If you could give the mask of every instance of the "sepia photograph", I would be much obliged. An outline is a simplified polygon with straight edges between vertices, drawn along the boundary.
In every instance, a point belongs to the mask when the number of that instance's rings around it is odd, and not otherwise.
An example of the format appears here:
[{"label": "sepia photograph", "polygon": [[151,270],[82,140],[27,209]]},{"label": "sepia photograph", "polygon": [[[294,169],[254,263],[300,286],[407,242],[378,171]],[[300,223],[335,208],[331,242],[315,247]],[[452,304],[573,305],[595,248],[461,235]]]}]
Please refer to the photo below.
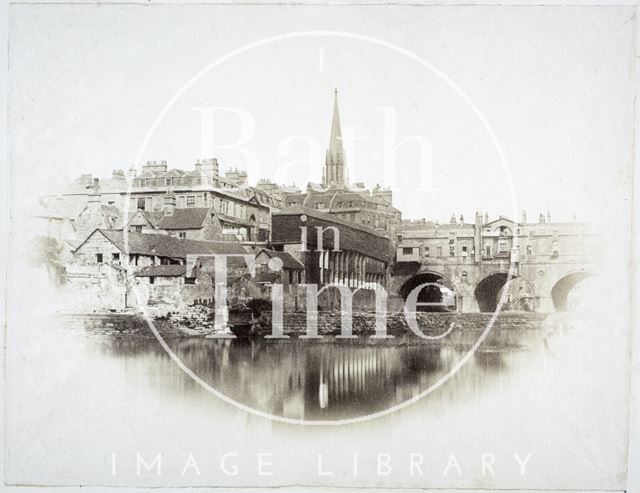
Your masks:
[{"label": "sepia photograph", "polygon": [[429,3],[86,1],[22,0],[6,5],[6,162],[5,179],[3,481],[7,491],[76,490],[209,488],[213,491],[436,490],[633,491],[637,324],[637,215],[634,200],[638,24],[636,4]]}]

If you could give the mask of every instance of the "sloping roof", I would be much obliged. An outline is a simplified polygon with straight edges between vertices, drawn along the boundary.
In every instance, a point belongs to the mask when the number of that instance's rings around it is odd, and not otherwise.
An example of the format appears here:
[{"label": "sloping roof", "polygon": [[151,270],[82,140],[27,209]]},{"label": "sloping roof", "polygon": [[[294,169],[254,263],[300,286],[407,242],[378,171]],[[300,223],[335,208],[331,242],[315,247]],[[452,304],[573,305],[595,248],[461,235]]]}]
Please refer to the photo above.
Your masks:
[{"label": "sloping roof", "polygon": [[218,213],[217,216],[220,221],[226,223],[238,225],[247,227],[251,227],[256,226],[249,221],[232,216]]},{"label": "sloping roof", "polygon": [[264,253],[270,258],[279,258],[283,264],[283,268],[288,269],[293,269],[300,270],[304,269],[304,265],[292,255],[288,252],[282,252],[271,250],[266,249],[262,249],[260,253]]},{"label": "sloping roof", "polygon": [[366,226],[363,226],[357,223],[340,218],[338,215],[324,212],[311,208],[298,205],[294,205],[280,212],[273,214],[278,216],[289,215],[303,215],[342,225],[347,227],[365,232],[379,237],[386,238],[386,236]]},{"label": "sloping roof", "polygon": [[517,222],[510,219],[506,217],[503,216],[499,217],[499,218],[489,222],[488,222],[482,225],[484,226],[488,226],[491,225],[495,223],[502,222],[507,222],[513,224],[518,224]]},{"label": "sloping roof", "polygon": [[158,229],[171,230],[200,229],[207,217],[210,209],[208,208],[175,208],[172,215],[162,215],[157,224]]},{"label": "sloping roof", "polygon": [[125,250],[124,235],[123,231],[97,229],[91,233],[83,243],[79,246],[78,250],[95,234],[101,234],[114,244],[121,252],[130,254],[151,255],[173,258],[184,258],[188,255],[229,254],[246,254],[245,250],[239,243],[182,239],[163,234],[133,233],[128,233],[128,251]]},{"label": "sloping roof", "polygon": [[[298,243],[302,240],[301,226],[309,229],[306,240],[308,248],[314,250],[317,246],[316,228],[320,227],[324,229],[328,226],[335,226],[339,233],[339,243],[341,249],[355,251],[388,264],[396,253],[392,243],[388,238],[374,230],[340,218],[336,215],[296,205],[281,212],[272,215],[272,243],[276,245]],[[335,235],[331,234],[324,237],[323,248],[330,249],[334,248]]]},{"label": "sloping roof", "polygon": [[186,269],[186,265],[157,265],[143,268],[134,275],[137,277],[181,277],[185,275]]}]

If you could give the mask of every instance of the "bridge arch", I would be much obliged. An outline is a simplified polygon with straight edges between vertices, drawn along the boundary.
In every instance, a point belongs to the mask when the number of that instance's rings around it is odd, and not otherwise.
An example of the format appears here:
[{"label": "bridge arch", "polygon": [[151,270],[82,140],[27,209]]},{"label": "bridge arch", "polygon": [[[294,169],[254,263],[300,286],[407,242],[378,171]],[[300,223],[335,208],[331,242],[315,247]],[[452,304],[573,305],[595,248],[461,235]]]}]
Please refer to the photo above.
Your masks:
[{"label": "bridge arch", "polygon": [[[489,274],[477,283],[473,291],[474,296],[480,312],[493,312],[497,309],[500,299],[504,300],[503,309],[516,309],[528,311],[532,311],[535,309],[534,302],[536,295],[533,283],[524,277],[513,273],[510,275],[509,271],[496,271]],[[507,293],[503,292],[508,289]]]},{"label": "bridge arch", "polygon": [[562,312],[567,311],[569,295],[574,288],[585,279],[596,277],[598,274],[592,271],[586,270],[581,270],[565,274],[555,281],[551,289],[551,297],[555,311]]},{"label": "bridge arch", "polygon": [[422,284],[430,284],[421,289],[418,295],[416,306],[416,311],[437,312],[448,312],[457,310],[458,298],[458,291],[455,285],[449,278],[442,274],[434,271],[426,270],[422,270],[406,280],[399,290],[399,294],[405,301],[411,292]]}]

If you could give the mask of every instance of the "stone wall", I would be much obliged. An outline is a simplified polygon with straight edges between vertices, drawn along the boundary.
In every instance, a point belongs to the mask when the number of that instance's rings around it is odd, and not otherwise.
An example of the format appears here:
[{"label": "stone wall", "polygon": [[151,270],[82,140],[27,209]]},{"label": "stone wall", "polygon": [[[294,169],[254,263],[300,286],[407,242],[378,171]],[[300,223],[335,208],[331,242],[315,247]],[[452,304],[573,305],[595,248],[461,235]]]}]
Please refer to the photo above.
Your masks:
[{"label": "stone wall", "polygon": [[[478,332],[478,337],[491,321],[492,314],[428,313],[416,313],[416,320],[420,329],[425,335],[433,337],[445,333],[453,323],[456,332]],[[529,313],[502,313],[496,319],[491,331],[501,332],[506,330],[521,329],[539,329],[546,318],[545,314]],[[341,324],[341,312],[318,312],[318,334],[323,335],[339,335]],[[375,331],[375,313],[369,313],[357,312],[352,314],[352,330],[354,335],[373,335]],[[283,322],[285,335],[304,335],[307,329],[307,313],[285,313]],[[387,334],[397,336],[413,334],[407,324],[404,313],[390,313],[387,317]],[[263,313],[260,335],[267,335],[271,330],[271,313]]]}]

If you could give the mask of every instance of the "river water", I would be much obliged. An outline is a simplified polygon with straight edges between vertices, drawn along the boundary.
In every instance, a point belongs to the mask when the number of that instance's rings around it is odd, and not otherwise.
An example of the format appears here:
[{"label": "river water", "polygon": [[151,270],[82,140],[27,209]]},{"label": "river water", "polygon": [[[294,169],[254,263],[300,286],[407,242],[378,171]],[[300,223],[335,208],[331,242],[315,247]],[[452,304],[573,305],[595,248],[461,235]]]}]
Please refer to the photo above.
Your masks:
[{"label": "river water", "polygon": [[[443,340],[424,342],[415,338],[338,340],[327,337],[320,341],[215,340],[200,338],[176,338],[165,341],[186,368],[227,398],[227,402],[212,394],[178,366],[151,334],[123,334],[101,316],[86,321],[55,319],[9,337],[8,379],[7,438],[8,478],[14,482],[72,484],[239,484],[216,469],[191,478],[179,474],[189,453],[196,453],[211,465],[228,449],[252,458],[257,450],[270,450],[275,456],[276,477],[260,478],[253,467],[243,473],[242,485],[288,484],[385,485],[424,486],[424,479],[405,476],[355,480],[344,464],[357,452],[363,458],[360,468],[373,467],[374,451],[388,451],[403,469],[408,451],[420,451],[433,458],[429,487],[474,486],[479,480],[478,460],[488,450],[502,461],[500,475],[480,480],[488,487],[541,487],[549,476],[557,487],[574,487],[578,483],[611,487],[621,482],[626,441],[624,419],[611,421],[611,413],[592,403],[607,401],[609,406],[625,406],[624,365],[614,355],[622,347],[610,337],[605,337],[585,319],[556,318],[554,323],[499,332],[472,354],[459,371],[431,393],[402,410],[368,422],[341,427],[303,426],[275,422],[239,409],[237,405],[285,419],[324,422],[365,417],[411,400],[442,379],[467,353],[481,331],[455,331]],[[134,453],[153,455],[163,450],[168,478],[135,474]],[[304,461],[302,443],[335,459],[336,474],[318,479],[315,460]],[[441,474],[450,453],[456,453],[464,473],[462,479]],[[528,475],[522,477],[512,454],[533,453]],[[597,365],[608,365],[607,378],[598,376]],[[111,470],[113,453],[118,457],[117,475]],[[567,450],[578,458],[569,460]]]}]

